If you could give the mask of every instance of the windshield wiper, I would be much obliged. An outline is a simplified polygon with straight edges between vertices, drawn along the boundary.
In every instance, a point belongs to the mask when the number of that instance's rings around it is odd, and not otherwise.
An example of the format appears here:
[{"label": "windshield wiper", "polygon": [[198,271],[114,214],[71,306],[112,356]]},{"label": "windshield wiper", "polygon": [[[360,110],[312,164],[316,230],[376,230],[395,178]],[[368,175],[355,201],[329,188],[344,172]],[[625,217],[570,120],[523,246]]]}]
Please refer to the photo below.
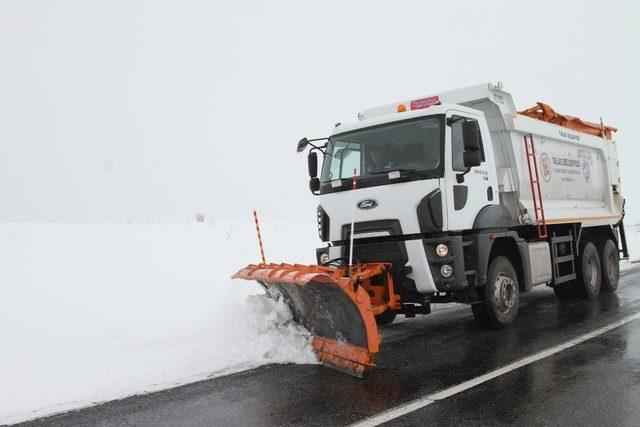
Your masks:
[{"label": "windshield wiper", "polygon": [[[416,169],[400,168],[395,169],[391,169],[386,171],[378,171],[363,175],[357,178],[365,178],[370,177],[376,175],[380,175],[387,174],[395,172],[411,174],[423,178],[428,178],[426,172]],[[352,179],[348,177],[343,177],[328,181],[332,188],[337,189],[342,188],[348,184],[351,185]]]},{"label": "windshield wiper", "polygon": [[425,177],[427,176],[423,172],[416,169],[393,168],[388,170],[369,173],[368,175],[375,175],[388,174],[394,172],[407,173],[414,174],[421,177]]}]

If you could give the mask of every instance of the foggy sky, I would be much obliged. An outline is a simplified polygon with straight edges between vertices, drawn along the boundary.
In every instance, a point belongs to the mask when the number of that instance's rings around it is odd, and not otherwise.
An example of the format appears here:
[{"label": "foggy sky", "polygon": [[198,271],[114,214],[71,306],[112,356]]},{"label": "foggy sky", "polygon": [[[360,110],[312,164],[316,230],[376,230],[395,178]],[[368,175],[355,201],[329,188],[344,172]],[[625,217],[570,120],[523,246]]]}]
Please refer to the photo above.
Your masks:
[{"label": "foggy sky", "polygon": [[55,1],[4,1],[0,3],[0,221],[106,222],[121,221],[193,221],[198,212],[211,221],[248,221],[251,209],[258,208],[264,221],[314,221],[317,202],[309,192],[305,156],[294,152],[298,138],[326,136],[336,122],[354,122],[361,109],[479,83],[502,81],[521,110],[543,100],[558,111],[598,122],[600,116],[621,130],[615,135],[621,160],[622,187],[631,218],[640,216],[637,158],[640,154],[639,83],[640,8],[637,2],[551,2],[475,1],[363,2]]}]

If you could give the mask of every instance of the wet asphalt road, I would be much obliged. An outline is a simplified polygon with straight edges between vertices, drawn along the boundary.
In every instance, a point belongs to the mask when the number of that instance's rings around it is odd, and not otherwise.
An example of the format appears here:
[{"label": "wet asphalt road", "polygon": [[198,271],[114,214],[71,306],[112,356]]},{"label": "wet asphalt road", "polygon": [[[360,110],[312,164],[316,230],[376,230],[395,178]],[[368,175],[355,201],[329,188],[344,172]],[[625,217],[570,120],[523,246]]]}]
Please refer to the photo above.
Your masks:
[{"label": "wet asphalt road", "polygon": [[[257,425],[343,425],[355,422],[478,376],[537,352],[567,341],[640,311],[640,268],[635,267],[622,272],[620,287],[616,294],[604,294],[596,301],[558,301],[552,290],[543,286],[521,296],[521,306],[515,326],[502,331],[488,330],[476,325],[468,306],[450,306],[431,315],[394,323],[383,330],[382,348],[376,360],[378,367],[369,371],[364,379],[357,379],[325,367],[312,365],[273,365],[159,392],[108,403],[95,407],[43,419],[30,423],[36,425]],[[597,337],[391,421],[389,425],[444,424],[525,424],[640,425],[640,320],[636,320]]]}]

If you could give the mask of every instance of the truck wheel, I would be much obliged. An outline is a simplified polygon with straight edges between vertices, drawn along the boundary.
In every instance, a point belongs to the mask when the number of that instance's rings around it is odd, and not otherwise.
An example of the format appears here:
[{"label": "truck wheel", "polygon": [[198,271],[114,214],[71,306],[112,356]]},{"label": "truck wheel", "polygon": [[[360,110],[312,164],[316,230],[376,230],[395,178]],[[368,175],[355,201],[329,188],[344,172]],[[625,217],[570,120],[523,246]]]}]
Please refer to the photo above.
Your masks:
[{"label": "truck wheel", "polygon": [[498,329],[503,328],[514,321],[518,311],[519,297],[519,285],[516,272],[510,260],[503,256],[498,256],[490,264],[487,274],[487,282],[484,289],[482,303],[472,304],[472,311],[476,320],[483,325],[490,325]]},{"label": "truck wheel", "polygon": [[616,244],[612,240],[608,239],[600,249],[600,261],[602,269],[601,273],[602,281],[602,291],[613,293],[617,291],[619,280],[619,252]]},{"label": "truck wheel", "polygon": [[578,280],[578,286],[581,296],[590,300],[596,300],[599,294],[601,286],[601,267],[597,249],[592,242],[588,242],[584,247],[581,254],[577,272]]},{"label": "truck wheel", "polygon": [[376,323],[378,326],[382,326],[393,323],[397,313],[391,310],[388,310],[376,316],[375,317]]}]

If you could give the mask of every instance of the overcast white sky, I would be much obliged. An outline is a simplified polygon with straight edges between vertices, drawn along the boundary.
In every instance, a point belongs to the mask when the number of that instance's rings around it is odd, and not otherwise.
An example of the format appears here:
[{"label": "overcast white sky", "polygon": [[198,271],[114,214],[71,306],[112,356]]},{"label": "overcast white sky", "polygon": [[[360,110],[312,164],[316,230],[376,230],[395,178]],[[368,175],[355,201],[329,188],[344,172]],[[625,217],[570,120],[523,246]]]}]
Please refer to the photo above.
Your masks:
[{"label": "overcast white sky", "polygon": [[5,1],[0,1],[0,221],[193,221],[198,211],[213,221],[248,220],[251,208],[258,207],[264,220],[314,221],[316,202],[308,191],[305,156],[294,153],[298,138],[326,136],[335,122],[352,122],[363,108],[487,81],[502,81],[520,109],[544,100],[561,112],[596,121],[603,114],[607,123],[617,126],[623,183],[631,218],[640,218],[640,173],[636,159],[640,156],[639,83],[640,6],[634,1],[580,2],[448,1],[385,2],[183,1]]}]

